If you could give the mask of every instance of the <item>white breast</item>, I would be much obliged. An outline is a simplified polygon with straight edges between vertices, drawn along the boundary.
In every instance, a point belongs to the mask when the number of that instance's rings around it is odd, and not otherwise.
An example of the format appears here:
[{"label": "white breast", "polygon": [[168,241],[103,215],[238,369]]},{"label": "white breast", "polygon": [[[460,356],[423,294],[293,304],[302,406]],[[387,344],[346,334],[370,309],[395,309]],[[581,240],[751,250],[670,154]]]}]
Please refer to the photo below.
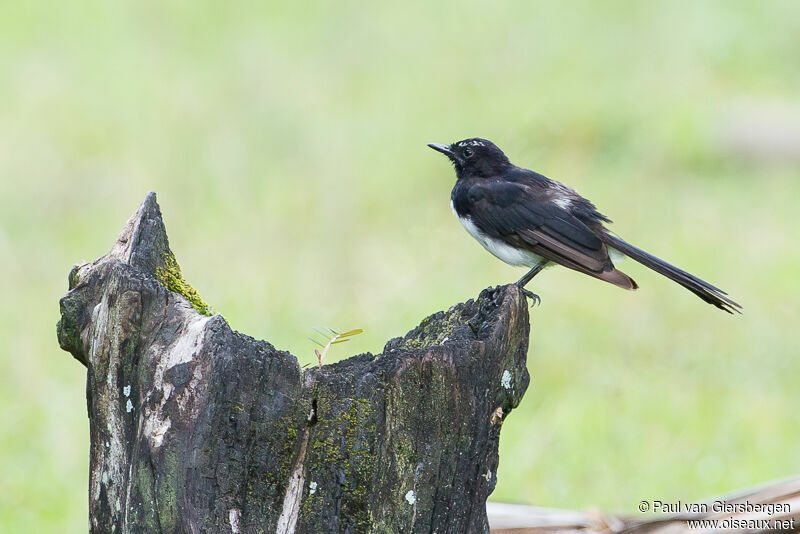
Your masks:
[{"label": "white breast", "polygon": [[540,256],[529,251],[515,248],[498,239],[490,237],[481,232],[469,218],[463,217],[458,217],[461,223],[470,235],[472,235],[483,247],[496,257],[508,264],[515,266],[521,266],[532,267],[543,261]]}]

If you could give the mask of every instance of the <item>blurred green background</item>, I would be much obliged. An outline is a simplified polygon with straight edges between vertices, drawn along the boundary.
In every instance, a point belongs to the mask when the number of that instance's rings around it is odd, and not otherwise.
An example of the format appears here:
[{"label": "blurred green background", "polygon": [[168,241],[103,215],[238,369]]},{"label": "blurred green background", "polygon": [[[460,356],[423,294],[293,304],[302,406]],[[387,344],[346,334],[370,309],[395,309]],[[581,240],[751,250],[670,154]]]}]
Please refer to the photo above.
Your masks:
[{"label": "blurred green background", "polygon": [[333,352],[334,359],[363,351],[379,352],[388,338],[403,334],[428,314],[474,296],[485,286],[514,281],[523,273],[494,259],[466,234],[450,211],[449,194],[455,177],[447,161],[424,145],[476,136],[491,138],[518,163],[575,186],[615,220],[618,234],[728,290],[745,308],[744,316],[730,317],[632,261],[622,266],[642,287],[633,294],[569,271],[550,269],[531,285],[544,302],[532,311],[529,393],[504,425],[496,500],[573,508],[595,507],[634,515],[640,499],[690,501],[800,472],[798,290],[800,173],[791,135],[800,95],[800,4],[787,2],[444,2],[394,3],[335,2],[247,5],[180,3],[5,3],[0,21],[0,336],[0,532],[83,532],[87,523],[88,430],[82,366],[57,347],[55,325],[70,266],[103,255],[148,190],[157,190],[171,242],[186,277],[234,327],[313,362],[312,326],[365,329],[366,333]]}]

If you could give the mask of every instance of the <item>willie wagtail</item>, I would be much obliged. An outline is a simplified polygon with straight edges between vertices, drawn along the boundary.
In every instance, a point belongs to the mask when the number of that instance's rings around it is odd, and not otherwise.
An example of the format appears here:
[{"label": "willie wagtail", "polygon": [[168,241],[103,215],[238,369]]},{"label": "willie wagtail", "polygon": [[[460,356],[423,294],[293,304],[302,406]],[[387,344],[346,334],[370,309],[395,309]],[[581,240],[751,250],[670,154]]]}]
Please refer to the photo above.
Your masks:
[{"label": "willie wagtail", "polygon": [[457,180],[451,194],[451,205],[461,224],[489,252],[510,265],[530,267],[530,271],[516,283],[536,303],[540,298],[523,287],[548,264],[556,263],[628,290],[637,289],[636,281],[614,267],[609,254],[617,251],[676,282],[709,303],[729,313],[738,312],[740,305],[727,297],[724,291],[630,244],[609,232],[603,225],[612,221],[596,210],[594,204],[569,187],[533,171],[515,166],[497,146],[487,139],[471,138],[448,145],[432,144],[428,146],[448,156],[456,170]]}]

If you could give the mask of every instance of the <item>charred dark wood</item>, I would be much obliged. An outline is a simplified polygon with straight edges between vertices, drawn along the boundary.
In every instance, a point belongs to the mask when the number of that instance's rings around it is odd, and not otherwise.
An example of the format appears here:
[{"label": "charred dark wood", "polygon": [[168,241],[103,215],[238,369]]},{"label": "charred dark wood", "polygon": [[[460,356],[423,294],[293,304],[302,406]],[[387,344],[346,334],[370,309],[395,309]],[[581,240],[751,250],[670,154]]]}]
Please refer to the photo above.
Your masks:
[{"label": "charred dark wood", "polygon": [[499,434],[504,419],[520,401],[529,383],[526,361],[529,327],[525,300],[514,285],[484,290],[479,297],[430,316],[404,337],[390,340],[380,355],[362,354],[324,367],[302,370],[292,354],[232,330],[221,315],[214,314],[183,279],[170,247],[155,196],[151,193],[126,225],[111,251],[93,263],[76,266],[69,276],[70,291],[62,298],[58,337],[61,346],[87,367],[87,396],[91,438],[89,497],[91,530],[95,532],[312,532],[487,532],[486,500],[496,484]]}]

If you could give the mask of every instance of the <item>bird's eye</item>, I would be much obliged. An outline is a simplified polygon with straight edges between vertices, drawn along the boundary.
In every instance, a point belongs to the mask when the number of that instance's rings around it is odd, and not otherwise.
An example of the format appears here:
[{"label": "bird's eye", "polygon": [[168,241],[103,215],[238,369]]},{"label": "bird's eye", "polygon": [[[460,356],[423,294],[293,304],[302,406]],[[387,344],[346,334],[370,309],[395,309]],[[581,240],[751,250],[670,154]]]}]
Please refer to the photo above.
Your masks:
[{"label": "bird's eye", "polygon": [[472,149],[468,147],[463,150],[463,155],[467,158],[468,158],[472,157],[474,153]]}]

